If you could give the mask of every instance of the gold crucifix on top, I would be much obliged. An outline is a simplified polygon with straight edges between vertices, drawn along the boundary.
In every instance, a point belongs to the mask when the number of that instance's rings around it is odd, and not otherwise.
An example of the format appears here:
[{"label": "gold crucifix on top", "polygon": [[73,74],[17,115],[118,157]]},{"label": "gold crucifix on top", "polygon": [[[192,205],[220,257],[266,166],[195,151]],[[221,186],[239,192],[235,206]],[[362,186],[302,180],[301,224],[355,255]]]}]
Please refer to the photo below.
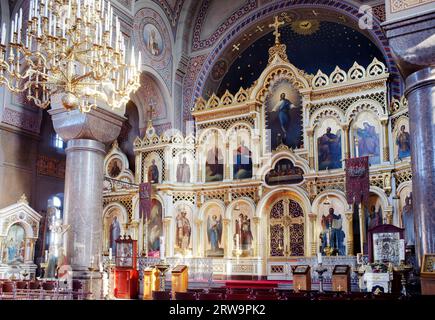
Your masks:
[{"label": "gold crucifix on top", "polygon": [[270,28],[274,28],[275,30],[273,33],[274,36],[275,34],[275,44],[280,44],[280,42],[279,38],[281,35],[279,31],[279,27],[282,25],[284,25],[284,22],[279,20],[278,16],[275,16],[274,19],[274,23],[270,24],[269,25]]}]

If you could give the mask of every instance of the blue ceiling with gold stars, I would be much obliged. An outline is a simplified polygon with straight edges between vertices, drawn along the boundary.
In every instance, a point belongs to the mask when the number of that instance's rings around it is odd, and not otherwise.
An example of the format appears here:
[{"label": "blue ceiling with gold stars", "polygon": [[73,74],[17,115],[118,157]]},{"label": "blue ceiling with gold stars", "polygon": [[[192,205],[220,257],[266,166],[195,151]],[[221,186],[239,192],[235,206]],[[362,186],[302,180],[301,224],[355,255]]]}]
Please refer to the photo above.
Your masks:
[{"label": "blue ceiling with gold stars", "polygon": [[[315,25],[311,26],[311,32],[290,24],[281,28],[281,42],[286,44],[289,61],[298,68],[304,70],[308,73],[316,74],[318,69],[327,74],[331,73],[337,65],[344,70],[350,69],[355,61],[365,67],[370,64],[374,57],[385,63],[382,53],[366,36],[351,28],[338,23],[323,21],[319,22],[315,21]],[[222,95],[227,89],[234,94],[241,87],[247,88],[252,85],[254,81],[258,79],[261,73],[267,65],[269,48],[274,45],[274,36],[271,32],[253,43],[241,53],[232,64],[220,84],[218,94]]]}]

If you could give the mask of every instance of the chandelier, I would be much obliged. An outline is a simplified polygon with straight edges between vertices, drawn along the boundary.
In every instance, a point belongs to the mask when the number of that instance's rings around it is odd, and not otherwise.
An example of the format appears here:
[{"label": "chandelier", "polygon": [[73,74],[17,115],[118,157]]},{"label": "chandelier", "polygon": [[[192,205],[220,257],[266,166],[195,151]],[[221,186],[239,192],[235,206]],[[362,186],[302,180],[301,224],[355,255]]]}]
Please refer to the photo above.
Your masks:
[{"label": "chandelier", "polygon": [[[130,93],[138,89],[140,85],[139,79],[142,54],[138,54],[137,65],[134,49],[132,47],[129,62],[126,61],[126,50],[125,39],[121,32],[120,22],[113,12],[113,6],[103,0],[31,0],[27,20],[23,25],[23,11],[21,7],[12,22],[8,33],[6,23],[2,25],[0,45],[0,85],[5,85],[12,93],[25,95],[27,100],[44,109],[49,106],[53,95],[59,95],[64,108],[68,110],[78,109],[83,112],[89,112],[99,104],[115,109],[123,107],[129,100]],[[9,44],[5,43],[9,33]]]}]

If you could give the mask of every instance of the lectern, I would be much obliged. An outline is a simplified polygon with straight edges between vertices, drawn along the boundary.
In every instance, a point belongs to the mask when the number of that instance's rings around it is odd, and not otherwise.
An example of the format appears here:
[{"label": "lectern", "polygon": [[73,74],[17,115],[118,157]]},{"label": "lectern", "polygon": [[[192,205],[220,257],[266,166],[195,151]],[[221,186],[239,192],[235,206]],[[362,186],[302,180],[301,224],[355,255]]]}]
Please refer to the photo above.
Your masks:
[{"label": "lectern", "polygon": [[159,272],[157,268],[153,267],[149,267],[144,270],[143,279],[143,299],[146,300],[152,300],[152,292],[154,291],[158,291],[159,289],[160,284],[159,277]]},{"label": "lectern", "polygon": [[301,290],[307,291],[311,290],[311,274],[310,269],[311,269],[309,265],[298,265],[300,266],[296,266],[292,267],[293,277],[293,287],[295,292],[297,292]]},{"label": "lectern", "polygon": [[115,298],[130,299],[137,298],[138,286],[138,274],[136,266],[137,258],[137,241],[132,239],[130,236],[124,236],[116,240],[115,272]]},{"label": "lectern", "polygon": [[343,292],[350,292],[351,290],[351,286],[350,267],[347,265],[336,265],[333,270],[332,275],[332,291]]},{"label": "lectern", "polygon": [[172,293],[174,301],[175,299],[175,292],[187,292],[188,284],[188,267],[184,265],[179,265],[172,269]]},{"label": "lectern", "polygon": [[435,254],[425,254],[423,258],[423,262],[421,266],[421,275],[420,273],[421,281],[421,290],[423,295],[435,295]]}]

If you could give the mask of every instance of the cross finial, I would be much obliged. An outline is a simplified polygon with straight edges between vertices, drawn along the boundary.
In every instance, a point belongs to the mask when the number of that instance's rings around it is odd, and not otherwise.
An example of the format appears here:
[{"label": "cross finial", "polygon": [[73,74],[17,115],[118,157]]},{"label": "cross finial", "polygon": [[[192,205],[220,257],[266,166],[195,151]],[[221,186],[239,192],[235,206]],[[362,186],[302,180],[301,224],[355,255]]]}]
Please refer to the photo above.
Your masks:
[{"label": "cross finial", "polygon": [[275,16],[274,19],[274,23],[270,24],[269,25],[270,28],[274,28],[275,30],[273,33],[274,36],[275,34],[275,44],[279,44],[280,43],[279,38],[281,35],[279,31],[279,27],[282,25],[284,25],[284,22],[279,20],[278,16]]},{"label": "cross finial", "polygon": [[148,114],[148,126],[151,127],[152,125],[152,121],[154,111],[155,113],[155,108],[157,104],[156,103],[153,99],[150,99],[149,103]]}]

